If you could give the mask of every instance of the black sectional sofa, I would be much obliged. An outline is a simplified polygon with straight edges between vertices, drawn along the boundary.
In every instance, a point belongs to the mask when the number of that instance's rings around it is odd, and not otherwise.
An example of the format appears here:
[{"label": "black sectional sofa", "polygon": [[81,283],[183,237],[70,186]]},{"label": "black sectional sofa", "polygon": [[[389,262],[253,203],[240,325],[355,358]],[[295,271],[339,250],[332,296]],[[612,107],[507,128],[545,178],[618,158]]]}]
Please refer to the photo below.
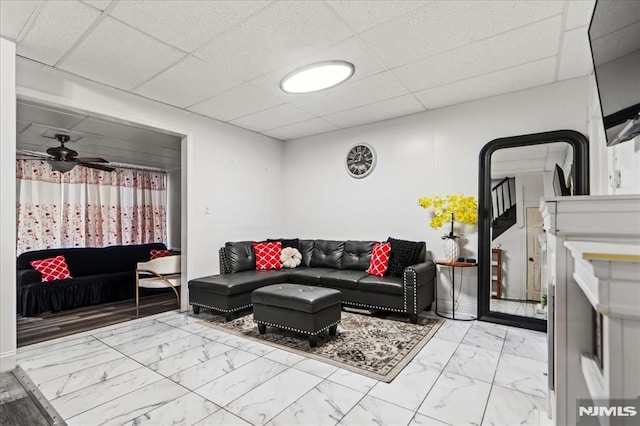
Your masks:
[{"label": "black sectional sofa", "polygon": [[[25,316],[34,315],[44,312],[75,308],[96,304],[131,299],[135,297],[136,263],[150,260],[150,250],[167,250],[164,243],[152,243],[147,244],[120,246],[112,246],[101,248],[63,248],[32,251],[23,253],[17,258],[17,312]],[[40,273],[33,269],[30,262],[60,255],[64,256],[72,277],[68,279],[44,282]]]},{"label": "black sectional sofa", "polygon": [[224,312],[228,321],[232,318],[234,312],[251,306],[251,294],[253,290],[272,284],[287,283],[322,286],[336,289],[342,292],[342,305],[368,309],[377,309],[408,314],[412,322],[417,322],[418,313],[430,307],[434,299],[435,266],[423,243],[417,255],[417,262],[404,268],[399,276],[374,276],[367,273],[374,241],[299,240],[299,250],[302,255],[302,263],[294,269],[256,270],[252,241],[230,242],[219,250],[221,274],[189,280],[189,301],[196,314],[204,307]]}]

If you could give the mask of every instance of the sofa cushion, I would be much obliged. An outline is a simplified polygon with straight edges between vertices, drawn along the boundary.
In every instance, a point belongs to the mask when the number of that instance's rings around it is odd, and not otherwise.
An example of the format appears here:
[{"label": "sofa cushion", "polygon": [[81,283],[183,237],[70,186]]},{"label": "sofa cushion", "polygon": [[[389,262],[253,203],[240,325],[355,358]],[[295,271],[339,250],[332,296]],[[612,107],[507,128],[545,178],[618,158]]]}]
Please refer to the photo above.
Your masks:
[{"label": "sofa cushion", "polygon": [[391,249],[391,244],[387,242],[383,243],[375,243],[374,247],[372,251],[371,259],[370,264],[366,272],[369,274],[381,277],[385,275],[388,268]]},{"label": "sofa cushion", "polygon": [[320,240],[316,240],[314,246],[310,264],[311,267],[322,267],[340,269],[342,256],[344,251],[344,241]]},{"label": "sofa cushion", "polygon": [[49,281],[62,280],[72,278],[64,256],[60,256],[62,255],[40,260],[32,261],[31,264],[35,270],[41,273],[42,277],[42,281]]},{"label": "sofa cushion", "polygon": [[243,271],[232,274],[226,274],[203,277],[190,280],[188,285],[190,289],[196,289],[221,295],[230,295],[250,292],[258,288],[268,285],[281,283],[287,280],[286,274],[279,271],[252,270],[250,271]]},{"label": "sofa cushion", "polygon": [[299,250],[302,256],[302,261],[299,267],[310,267],[310,261],[312,256],[313,250],[315,244],[315,240],[299,240]]},{"label": "sofa cushion", "polygon": [[320,277],[320,286],[341,289],[358,289],[358,281],[367,275],[367,273],[363,271],[347,270],[333,270]]},{"label": "sofa cushion", "polygon": [[387,274],[391,276],[401,277],[405,267],[419,263],[421,254],[425,248],[425,243],[396,239],[389,237],[387,241],[391,243],[391,252]]},{"label": "sofa cushion", "polygon": [[302,261],[302,257],[298,249],[291,247],[286,247],[282,249],[280,260],[284,268],[292,269],[300,265],[301,261]]},{"label": "sofa cushion", "polygon": [[255,255],[256,269],[261,270],[281,269],[282,265],[280,258],[282,250],[282,243],[278,241],[279,242],[267,242],[253,243],[253,247]]},{"label": "sofa cushion", "polygon": [[358,288],[360,291],[390,294],[403,294],[403,287],[402,278],[391,276],[386,276],[380,277],[372,275],[367,275],[358,281]]},{"label": "sofa cushion", "polygon": [[238,242],[227,242],[225,245],[225,254],[227,259],[227,263],[230,273],[235,273],[243,271],[252,270],[256,270],[256,263],[254,250],[252,241],[242,241]]},{"label": "sofa cushion", "polygon": [[344,269],[365,271],[369,266],[372,252],[375,242],[373,241],[354,241],[350,240],[345,242],[341,268]]},{"label": "sofa cushion", "polygon": [[308,285],[319,285],[321,277],[336,270],[332,268],[328,268],[318,267],[316,268],[297,268],[289,270],[288,275],[288,282],[293,283]]}]

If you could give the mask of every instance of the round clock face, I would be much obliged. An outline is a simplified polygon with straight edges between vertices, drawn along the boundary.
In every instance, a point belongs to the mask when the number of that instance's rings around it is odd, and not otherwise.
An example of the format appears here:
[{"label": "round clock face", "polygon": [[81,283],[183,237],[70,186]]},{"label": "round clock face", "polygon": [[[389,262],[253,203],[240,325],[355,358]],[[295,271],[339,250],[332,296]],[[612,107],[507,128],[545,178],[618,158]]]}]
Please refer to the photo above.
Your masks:
[{"label": "round clock face", "polygon": [[373,170],[375,166],[376,160],[375,152],[372,147],[366,144],[356,144],[348,153],[346,159],[346,167],[349,174],[355,178],[362,178],[370,174]]}]

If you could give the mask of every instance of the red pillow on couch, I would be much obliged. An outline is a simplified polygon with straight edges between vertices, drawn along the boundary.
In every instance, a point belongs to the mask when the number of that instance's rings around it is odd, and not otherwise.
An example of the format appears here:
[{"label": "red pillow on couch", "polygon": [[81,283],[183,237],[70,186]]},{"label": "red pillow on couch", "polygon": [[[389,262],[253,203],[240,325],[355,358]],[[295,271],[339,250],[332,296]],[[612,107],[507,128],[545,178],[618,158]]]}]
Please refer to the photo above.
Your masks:
[{"label": "red pillow on couch", "polygon": [[49,281],[68,279],[72,277],[64,256],[60,255],[55,257],[29,262],[34,269],[42,274],[42,282]]},{"label": "red pillow on couch", "polygon": [[256,270],[282,269],[282,264],[280,260],[282,249],[282,243],[278,241],[276,242],[263,242],[257,243],[255,242],[252,244],[254,249],[256,262]]},{"label": "red pillow on couch", "polygon": [[150,260],[151,260],[162,257],[172,256],[173,254],[172,250],[159,250],[151,249],[150,252]]},{"label": "red pillow on couch", "polygon": [[386,272],[389,265],[389,261],[391,250],[391,243],[386,242],[382,243],[375,243],[374,247],[372,250],[372,254],[369,267],[366,272],[369,274],[374,275],[381,277],[385,275]]}]

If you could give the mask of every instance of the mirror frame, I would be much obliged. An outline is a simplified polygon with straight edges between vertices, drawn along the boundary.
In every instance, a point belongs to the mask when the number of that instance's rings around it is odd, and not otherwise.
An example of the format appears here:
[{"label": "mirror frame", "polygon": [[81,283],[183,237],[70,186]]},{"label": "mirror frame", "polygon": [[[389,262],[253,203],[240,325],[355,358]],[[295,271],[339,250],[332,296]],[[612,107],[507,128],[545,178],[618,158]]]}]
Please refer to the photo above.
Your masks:
[{"label": "mirror frame", "polygon": [[479,202],[478,237],[478,303],[477,320],[485,321],[546,332],[546,320],[498,312],[490,310],[491,284],[491,268],[490,264],[491,254],[491,157],[496,150],[500,149],[561,142],[567,142],[573,148],[573,166],[572,170],[573,188],[573,195],[589,195],[589,143],[587,138],[579,132],[571,130],[560,130],[547,132],[495,139],[486,144],[479,153],[479,189],[478,198]]}]

